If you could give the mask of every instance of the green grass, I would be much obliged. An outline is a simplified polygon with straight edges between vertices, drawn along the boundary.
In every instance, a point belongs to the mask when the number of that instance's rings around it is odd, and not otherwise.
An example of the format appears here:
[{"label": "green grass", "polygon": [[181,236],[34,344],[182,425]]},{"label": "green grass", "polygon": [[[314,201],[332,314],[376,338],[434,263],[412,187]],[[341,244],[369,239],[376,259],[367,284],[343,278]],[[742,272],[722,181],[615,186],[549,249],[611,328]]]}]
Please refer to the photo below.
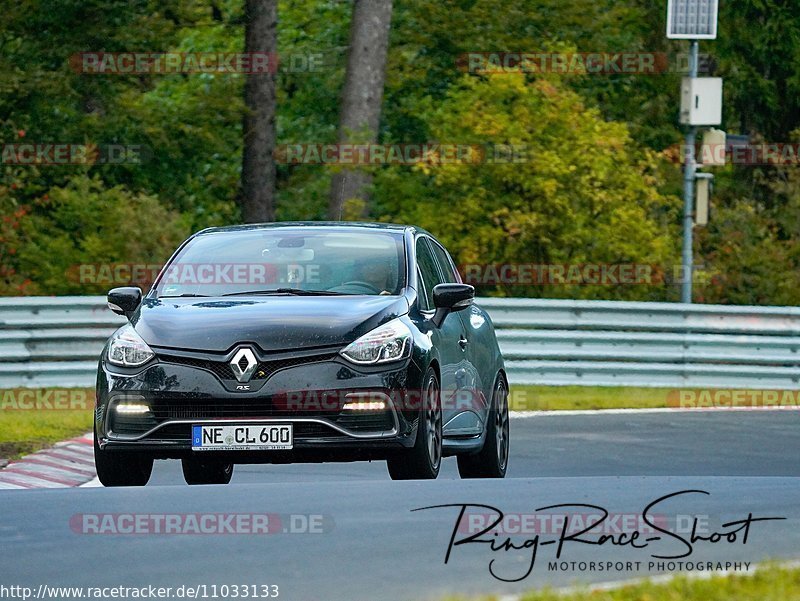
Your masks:
[{"label": "green grass", "polygon": [[[563,593],[547,590],[528,593],[522,597],[522,601],[796,601],[800,600],[800,570],[775,567],[767,567],[749,575],[743,574],[727,576],[715,576],[709,579],[692,579],[680,576],[664,584],[657,584],[646,582],[623,587],[608,591],[590,591]],[[496,597],[484,597],[483,601],[490,601]]]},{"label": "green grass", "polygon": [[658,388],[570,386],[512,386],[509,401],[509,408],[516,411],[529,410],[577,410],[631,408],[656,408],[668,406],[668,396],[672,389]]},{"label": "green grass", "polygon": [[[92,430],[92,419],[94,391],[85,389],[60,389],[56,394],[41,395],[41,392],[22,389],[0,390],[0,459],[15,459],[21,456],[52,445],[56,442],[84,434]],[[38,398],[34,396],[38,392]]]}]

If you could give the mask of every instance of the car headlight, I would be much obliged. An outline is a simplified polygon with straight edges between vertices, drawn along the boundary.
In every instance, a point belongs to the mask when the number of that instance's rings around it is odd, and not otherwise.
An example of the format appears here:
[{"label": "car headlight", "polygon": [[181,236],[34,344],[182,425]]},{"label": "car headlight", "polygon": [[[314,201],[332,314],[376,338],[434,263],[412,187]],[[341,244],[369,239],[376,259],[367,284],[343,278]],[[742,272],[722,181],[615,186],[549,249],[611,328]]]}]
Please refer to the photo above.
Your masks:
[{"label": "car headlight", "polygon": [[379,364],[404,359],[410,356],[412,345],[412,334],[409,328],[399,319],[395,319],[371,331],[354,341],[341,351],[341,355],[350,361],[357,364]]},{"label": "car headlight", "polygon": [[154,357],[155,354],[135,330],[132,325],[127,324],[115,333],[110,342],[107,355],[108,361],[115,365],[126,367],[134,367],[142,365]]}]

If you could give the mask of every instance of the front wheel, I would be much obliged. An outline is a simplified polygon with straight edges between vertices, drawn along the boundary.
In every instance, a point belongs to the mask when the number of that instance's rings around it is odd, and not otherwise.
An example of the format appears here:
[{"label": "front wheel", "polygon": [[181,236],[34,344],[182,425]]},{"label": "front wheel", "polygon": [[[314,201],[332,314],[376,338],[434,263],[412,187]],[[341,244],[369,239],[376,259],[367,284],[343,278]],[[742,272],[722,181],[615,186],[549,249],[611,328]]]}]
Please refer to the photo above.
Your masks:
[{"label": "front wheel", "polygon": [[388,459],[387,464],[390,477],[394,480],[425,479],[435,479],[438,475],[442,457],[442,411],[438,379],[434,370],[429,368],[424,377],[423,393],[421,397],[422,406],[418,423],[416,440],[414,446],[409,451]]},{"label": "front wheel", "polygon": [[228,463],[209,461],[202,461],[196,458],[184,458],[181,460],[184,479],[188,485],[221,484],[228,484],[232,477],[234,467],[232,463]]},{"label": "front wheel", "polygon": [[473,454],[464,454],[457,457],[459,473],[462,478],[502,478],[506,475],[509,453],[509,426],[508,403],[508,387],[502,374],[498,374],[492,397],[492,403],[487,417],[488,422],[485,442],[480,452]]},{"label": "front wheel", "polygon": [[100,449],[95,431],[94,436],[94,455],[96,472],[99,480],[106,487],[133,486],[145,486],[151,477],[154,459],[136,451],[105,451]]}]

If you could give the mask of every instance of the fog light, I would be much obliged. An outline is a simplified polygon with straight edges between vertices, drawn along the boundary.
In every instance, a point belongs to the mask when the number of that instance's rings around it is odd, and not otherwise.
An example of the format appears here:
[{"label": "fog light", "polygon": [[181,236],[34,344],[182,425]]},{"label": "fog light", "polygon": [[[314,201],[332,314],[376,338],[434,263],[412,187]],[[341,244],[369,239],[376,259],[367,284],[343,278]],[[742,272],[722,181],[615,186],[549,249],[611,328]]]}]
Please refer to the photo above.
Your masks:
[{"label": "fog light", "polygon": [[381,400],[372,400],[368,401],[350,401],[344,404],[343,410],[368,411],[374,411],[385,410],[387,407],[386,402]]},{"label": "fog light", "polygon": [[140,415],[150,412],[148,404],[124,402],[116,405],[115,409],[118,414],[133,415]]}]

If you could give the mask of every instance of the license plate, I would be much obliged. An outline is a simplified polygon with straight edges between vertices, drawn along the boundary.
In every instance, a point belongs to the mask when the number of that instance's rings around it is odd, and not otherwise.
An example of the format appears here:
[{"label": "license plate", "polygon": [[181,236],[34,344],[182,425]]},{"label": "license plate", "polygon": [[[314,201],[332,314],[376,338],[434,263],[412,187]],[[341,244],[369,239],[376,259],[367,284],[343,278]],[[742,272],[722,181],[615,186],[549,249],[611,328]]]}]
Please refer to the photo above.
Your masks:
[{"label": "license plate", "polygon": [[203,451],[270,450],[289,449],[293,448],[293,428],[292,424],[270,425],[259,424],[243,425],[193,425],[192,432],[192,450]]}]

